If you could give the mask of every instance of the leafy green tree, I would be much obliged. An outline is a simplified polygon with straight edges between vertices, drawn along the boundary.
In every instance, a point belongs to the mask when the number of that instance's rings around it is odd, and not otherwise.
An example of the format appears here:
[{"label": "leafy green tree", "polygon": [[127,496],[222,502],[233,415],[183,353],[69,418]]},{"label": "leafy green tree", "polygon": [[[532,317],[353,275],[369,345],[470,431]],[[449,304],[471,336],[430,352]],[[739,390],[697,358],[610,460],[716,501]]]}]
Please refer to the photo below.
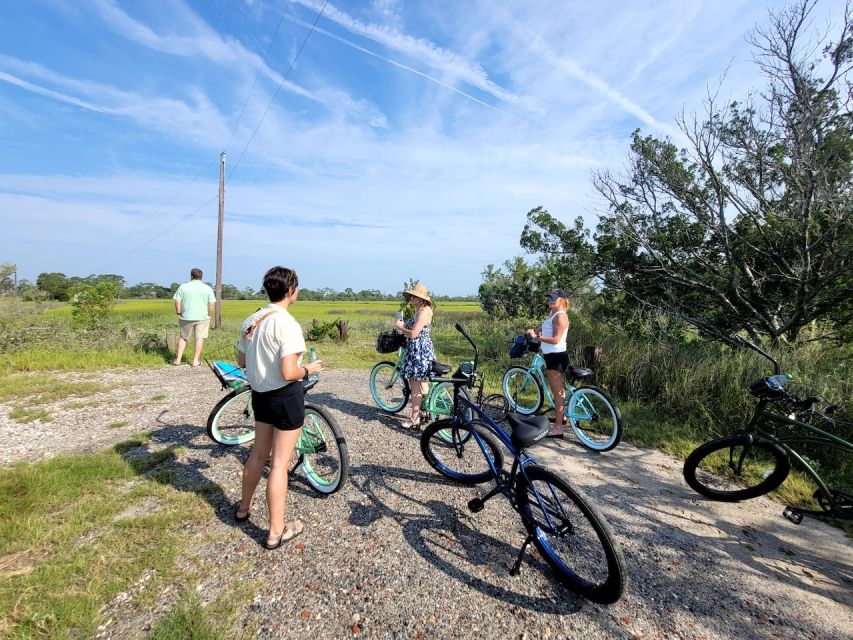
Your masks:
[{"label": "leafy green tree", "polygon": [[42,273],[37,276],[36,283],[37,287],[48,295],[50,299],[59,300],[68,300],[68,291],[70,284],[64,273],[52,272],[50,273]]},{"label": "leafy green tree", "polygon": [[528,248],[560,261],[568,256],[580,269],[588,263],[615,303],[661,310],[679,317],[709,338],[762,351],[769,345],[796,340],[806,326],[824,323],[836,337],[850,328],[853,293],[853,199],[853,118],[849,76],[853,54],[853,27],[849,5],[841,19],[836,40],[809,37],[808,24],[816,1],[805,0],[770,17],[769,27],[756,30],[751,38],[757,64],[767,82],[765,89],[743,102],[721,106],[710,96],[704,116],[682,117],[678,123],[689,145],[681,150],[672,142],[634,132],[628,174],[620,177],[605,171],[594,176],[594,186],[610,206],[598,223],[594,247],[586,240],[582,226],[559,225],[539,211],[521,237]]}]

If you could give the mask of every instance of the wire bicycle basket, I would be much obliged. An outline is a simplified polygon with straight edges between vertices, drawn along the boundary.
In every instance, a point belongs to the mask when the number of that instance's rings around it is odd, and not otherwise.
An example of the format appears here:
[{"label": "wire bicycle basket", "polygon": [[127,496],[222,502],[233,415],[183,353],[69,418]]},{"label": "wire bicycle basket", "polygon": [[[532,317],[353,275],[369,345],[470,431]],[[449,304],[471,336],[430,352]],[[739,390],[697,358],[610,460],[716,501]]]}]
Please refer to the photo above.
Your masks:
[{"label": "wire bicycle basket", "polygon": [[229,347],[212,351],[211,353],[204,356],[205,362],[225,389],[238,389],[248,384],[248,382],[245,372],[237,363],[237,355],[235,347]]}]

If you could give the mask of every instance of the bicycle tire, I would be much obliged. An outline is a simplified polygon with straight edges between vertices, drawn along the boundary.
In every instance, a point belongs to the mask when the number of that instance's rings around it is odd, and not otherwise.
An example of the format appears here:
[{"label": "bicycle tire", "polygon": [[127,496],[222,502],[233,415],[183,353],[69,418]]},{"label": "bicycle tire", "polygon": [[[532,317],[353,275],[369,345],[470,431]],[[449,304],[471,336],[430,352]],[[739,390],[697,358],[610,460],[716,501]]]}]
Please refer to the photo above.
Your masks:
[{"label": "bicycle tire", "polygon": [[383,361],[376,364],[372,369],[370,375],[370,391],[372,398],[378,407],[383,411],[390,414],[397,414],[407,405],[410,395],[407,383],[400,374],[395,364],[388,361]]},{"label": "bicycle tire", "polygon": [[[620,599],[625,590],[627,578],[624,556],[607,521],[585,494],[571,486],[564,478],[547,468],[532,464],[525,466],[526,476],[520,473],[517,478],[516,499],[520,515],[534,544],[561,584],[591,601],[610,605]],[[531,486],[540,494],[541,505]]]},{"label": "bicycle tire", "polygon": [[[473,485],[488,481],[494,477],[484,454],[472,433],[476,432],[489,450],[495,469],[501,469],[505,460],[499,444],[485,427],[472,422],[464,422],[452,419],[438,420],[426,427],[421,436],[421,451],[426,461],[443,476],[462,484]],[[440,432],[446,430],[452,434],[452,441],[448,442]]]},{"label": "bicycle tire", "polygon": [[217,443],[226,446],[235,446],[253,440],[255,435],[254,417],[251,405],[251,388],[247,386],[231,392],[220,400],[209,415],[206,428],[208,436]]},{"label": "bicycle tire", "polygon": [[614,401],[605,390],[595,386],[585,386],[576,389],[565,404],[565,415],[572,429],[577,437],[584,446],[591,450],[602,452],[610,451],[618,445],[621,440],[623,429],[623,422],[621,412]]},{"label": "bicycle tire", "polygon": [[539,382],[527,369],[520,367],[510,367],[504,374],[502,382],[502,391],[508,402],[511,411],[525,415],[531,415],[539,411],[543,402],[544,394]]},{"label": "bicycle tire", "polygon": [[[791,467],[790,459],[784,449],[777,444],[743,434],[716,439],[699,446],[684,460],[683,475],[688,485],[698,493],[711,499],[726,502],[733,502],[757,497],[766,494],[781,485],[789,474]],[[720,473],[724,474],[722,479],[730,484],[740,484],[738,488],[720,488]],[[757,484],[746,486],[742,484],[744,480],[760,480]],[[735,468],[732,462],[736,458],[743,461],[739,469]],[[752,454],[754,449],[763,453],[763,460]],[[713,456],[728,450],[728,464],[725,455]],[[719,486],[711,486],[708,482],[715,482]],[[774,465],[768,469],[769,464]]]},{"label": "bicycle tire", "polygon": [[314,405],[305,404],[305,420],[296,448],[298,456],[294,469],[301,469],[301,473],[309,484],[321,494],[329,495],[338,491],[348,478],[349,462],[347,443],[337,422],[327,411]]}]

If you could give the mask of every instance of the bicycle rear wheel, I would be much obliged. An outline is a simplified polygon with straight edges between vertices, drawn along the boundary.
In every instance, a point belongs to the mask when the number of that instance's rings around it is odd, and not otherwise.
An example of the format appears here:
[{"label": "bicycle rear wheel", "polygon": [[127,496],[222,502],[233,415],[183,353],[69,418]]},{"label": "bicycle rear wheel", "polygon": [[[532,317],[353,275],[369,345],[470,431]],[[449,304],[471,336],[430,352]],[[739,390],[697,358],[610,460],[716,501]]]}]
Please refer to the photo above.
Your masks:
[{"label": "bicycle rear wheel", "polygon": [[305,405],[305,420],[296,446],[297,462],[294,469],[300,468],[306,480],[314,489],[323,494],[331,494],[339,490],[348,477],[349,461],[347,445],[339,426],[333,417],[324,410],[314,405]]},{"label": "bicycle rear wheel", "polygon": [[255,436],[255,427],[254,416],[251,403],[251,388],[247,386],[227,394],[214,408],[207,420],[207,432],[210,438],[220,444],[227,446],[234,446],[253,440]]},{"label": "bicycle rear wheel", "polygon": [[502,391],[508,402],[510,410],[525,415],[531,415],[540,409],[543,401],[543,392],[537,380],[531,375],[527,369],[520,367],[511,367],[505,372],[502,383]]},{"label": "bicycle rear wheel", "polygon": [[790,461],[784,449],[778,445],[758,438],[741,434],[717,439],[701,445],[688,456],[684,463],[683,474],[688,485],[702,495],[715,500],[729,502],[754,498],[767,493],[781,485],[790,472]]},{"label": "bicycle rear wheel", "polygon": [[617,601],[625,591],[626,573],[624,557],[607,522],[585,495],[551,470],[535,465],[526,465],[526,477],[519,473],[516,486],[516,497],[520,515],[535,545],[560,582],[567,588],[595,602],[609,604]]},{"label": "bicycle rear wheel", "polygon": [[594,386],[587,386],[576,389],[567,401],[565,411],[566,417],[574,432],[582,444],[591,450],[600,451],[608,451],[616,447],[621,440],[623,425],[621,413],[613,400],[604,390]]},{"label": "bicycle rear wheel", "polygon": [[[500,446],[486,428],[474,422],[463,422],[452,419],[438,420],[427,426],[421,436],[421,450],[426,461],[438,472],[448,478],[464,484],[476,484],[488,481],[494,477],[486,455],[488,455],[496,470],[502,468],[504,459]],[[485,454],[473,434],[478,434],[486,449]]]},{"label": "bicycle rear wheel", "polygon": [[395,364],[384,360],[374,366],[370,375],[370,390],[372,398],[379,408],[388,413],[393,414],[399,413],[407,404],[409,397],[408,388]]}]

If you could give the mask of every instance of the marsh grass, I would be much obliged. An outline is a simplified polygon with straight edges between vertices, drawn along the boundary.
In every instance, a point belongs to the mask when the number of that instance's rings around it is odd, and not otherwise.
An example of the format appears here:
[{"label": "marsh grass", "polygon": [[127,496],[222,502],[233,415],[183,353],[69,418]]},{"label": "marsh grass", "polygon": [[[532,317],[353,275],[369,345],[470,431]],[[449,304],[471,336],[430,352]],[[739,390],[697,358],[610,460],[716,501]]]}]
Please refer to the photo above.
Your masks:
[{"label": "marsh grass", "polygon": [[139,436],[111,450],[94,454],[62,456],[32,464],[18,463],[0,473],[0,637],[73,638],[92,635],[98,622],[100,609],[117,594],[136,584],[143,575],[151,575],[143,590],[152,598],[165,584],[184,586],[191,577],[175,565],[178,552],[190,537],[191,525],[209,517],[210,507],[200,494],[179,490],[157,478],[167,474],[174,452],[141,453],[131,458],[128,454],[147,442],[146,436]]}]

